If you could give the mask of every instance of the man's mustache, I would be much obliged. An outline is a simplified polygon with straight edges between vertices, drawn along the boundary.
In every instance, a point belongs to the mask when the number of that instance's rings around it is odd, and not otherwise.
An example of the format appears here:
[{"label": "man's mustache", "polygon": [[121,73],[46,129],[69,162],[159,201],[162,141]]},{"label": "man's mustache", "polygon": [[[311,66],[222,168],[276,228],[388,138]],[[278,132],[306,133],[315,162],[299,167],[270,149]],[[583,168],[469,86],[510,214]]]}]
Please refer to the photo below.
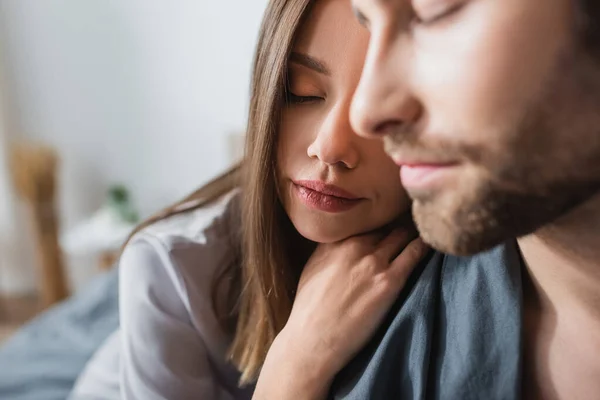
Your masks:
[{"label": "man's mustache", "polygon": [[414,161],[426,161],[440,163],[458,162],[467,159],[471,159],[471,153],[481,153],[458,142],[452,143],[446,140],[431,137],[425,134],[416,127],[407,123],[406,125],[396,127],[388,132],[383,138],[384,150],[391,157],[395,159],[402,159]]}]

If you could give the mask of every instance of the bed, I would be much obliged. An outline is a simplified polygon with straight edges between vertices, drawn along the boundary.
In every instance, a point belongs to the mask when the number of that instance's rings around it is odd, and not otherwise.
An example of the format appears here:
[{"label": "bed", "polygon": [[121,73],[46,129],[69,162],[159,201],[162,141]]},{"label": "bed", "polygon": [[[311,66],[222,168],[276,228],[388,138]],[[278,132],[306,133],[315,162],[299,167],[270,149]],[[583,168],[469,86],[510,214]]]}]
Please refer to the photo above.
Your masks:
[{"label": "bed", "polygon": [[78,376],[91,356],[100,345],[118,326],[118,269],[114,268],[97,278],[88,286],[80,290],[77,294],[40,315],[22,328],[0,347],[0,400],[66,400]]}]

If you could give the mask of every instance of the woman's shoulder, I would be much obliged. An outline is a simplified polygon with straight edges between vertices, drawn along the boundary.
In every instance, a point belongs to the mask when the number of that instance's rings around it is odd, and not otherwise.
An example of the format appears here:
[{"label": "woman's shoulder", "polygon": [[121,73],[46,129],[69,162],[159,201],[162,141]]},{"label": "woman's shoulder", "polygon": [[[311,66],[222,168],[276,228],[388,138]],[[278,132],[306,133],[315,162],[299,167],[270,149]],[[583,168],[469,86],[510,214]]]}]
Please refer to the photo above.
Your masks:
[{"label": "woman's shoulder", "polygon": [[209,297],[215,278],[221,269],[234,262],[239,251],[238,231],[239,227],[239,218],[238,205],[239,191],[232,191],[210,203],[197,208],[192,203],[191,210],[174,215],[149,226],[134,235],[121,256],[120,264],[121,286],[134,286],[141,290],[170,287],[176,291],[189,308],[190,297]]},{"label": "woman's shoulder", "polygon": [[225,361],[230,338],[222,326],[213,305],[213,298],[215,283],[220,271],[236,262],[235,233],[237,213],[237,192],[232,192],[206,205],[181,213],[147,227],[135,235],[126,247],[121,257],[119,272],[120,299],[121,343],[125,365],[121,383],[130,389],[146,394],[149,387],[168,394],[160,398],[172,398],[174,393],[202,392],[215,382],[219,382],[229,369]]},{"label": "woman's shoulder", "polygon": [[133,237],[133,242],[140,237],[152,237],[159,240],[169,248],[176,248],[180,246],[195,243],[203,245],[216,240],[229,240],[235,237],[239,226],[239,190],[233,190],[218,198],[201,206],[197,206],[194,200],[181,204],[178,209],[175,214],[152,224],[146,227]]}]

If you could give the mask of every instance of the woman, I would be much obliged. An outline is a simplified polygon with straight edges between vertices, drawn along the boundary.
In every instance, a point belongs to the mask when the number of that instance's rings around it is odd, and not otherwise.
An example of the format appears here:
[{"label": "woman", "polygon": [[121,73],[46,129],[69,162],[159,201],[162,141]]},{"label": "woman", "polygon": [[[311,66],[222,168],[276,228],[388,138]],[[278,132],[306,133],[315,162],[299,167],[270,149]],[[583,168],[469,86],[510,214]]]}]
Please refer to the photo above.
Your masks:
[{"label": "woman", "polygon": [[[130,241],[121,257],[121,331],[112,340],[120,340],[121,396],[128,399],[225,399],[250,398],[258,378],[254,398],[324,398],[334,376],[363,345],[384,316],[413,266],[425,252],[425,246],[416,239],[401,253],[410,240],[410,231],[393,228],[408,211],[409,202],[400,184],[397,167],[385,156],[381,143],[360,138],[349,127],[349,106],[359,80],[369,35],[354,19],[348,0],[271,0],[261,29],[254,66],[245,162],[146,224]],[[85,392],[85,376],[74,394]]]}]

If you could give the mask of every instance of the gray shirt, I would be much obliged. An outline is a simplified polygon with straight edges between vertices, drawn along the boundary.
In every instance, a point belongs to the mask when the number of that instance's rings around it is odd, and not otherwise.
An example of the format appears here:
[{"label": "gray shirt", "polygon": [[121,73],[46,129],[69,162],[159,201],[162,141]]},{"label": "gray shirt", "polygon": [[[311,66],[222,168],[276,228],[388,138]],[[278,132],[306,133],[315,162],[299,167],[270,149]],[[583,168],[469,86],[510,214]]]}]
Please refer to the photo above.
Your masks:
[{"label": "gray shirt", "polygon": [[403,291],[383,325],[369,344],[338,376],[332,389],[332,398],[348,400],[418,399],[479,400],[519,399],[521,391],[521,263],[516,243],[509,243],[473,257],[455,257],[436,254],[416,272]]}]

